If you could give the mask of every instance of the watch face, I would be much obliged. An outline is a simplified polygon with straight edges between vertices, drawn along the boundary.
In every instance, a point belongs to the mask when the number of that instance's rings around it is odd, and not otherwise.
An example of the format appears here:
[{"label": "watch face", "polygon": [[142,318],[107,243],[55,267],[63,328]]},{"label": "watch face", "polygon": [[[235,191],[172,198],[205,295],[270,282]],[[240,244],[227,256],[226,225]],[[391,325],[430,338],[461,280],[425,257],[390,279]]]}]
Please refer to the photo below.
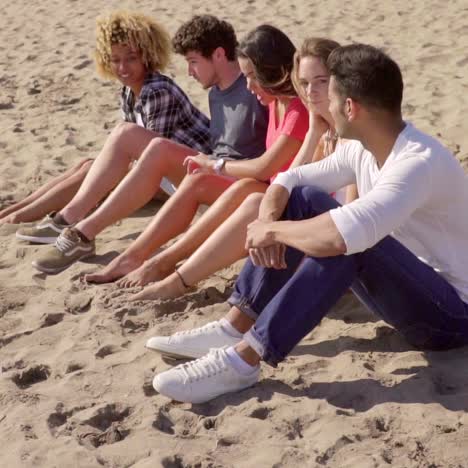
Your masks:
[{"label": "watch face", "polygon": [[215,162],[214,168],[217,173],[220,173],[222,170],[224,166],[225,161],[222,158]]}]

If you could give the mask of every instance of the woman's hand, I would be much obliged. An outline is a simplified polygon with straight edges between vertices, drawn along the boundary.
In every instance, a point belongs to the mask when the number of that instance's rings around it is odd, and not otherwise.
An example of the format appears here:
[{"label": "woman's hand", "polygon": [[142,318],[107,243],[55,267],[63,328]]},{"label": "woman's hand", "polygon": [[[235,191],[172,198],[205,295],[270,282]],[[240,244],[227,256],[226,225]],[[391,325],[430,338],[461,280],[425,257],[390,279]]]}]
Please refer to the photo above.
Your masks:
[{"label": "woman's hand", "polygon": [[322,135],[326,133],[329,128],[329,125],[325,119],[320,115],[312,110],[309,110],[309,131],[321,137]]},{"label": "woman's hand", "polygon": [[188,174],[205,173],[214,173],[214,165],[215,161],[211,159],[206,155],[202,153],[198,153],[198,154],[194,156],[190,156],[186,157],[183,164],[186,166]]}]

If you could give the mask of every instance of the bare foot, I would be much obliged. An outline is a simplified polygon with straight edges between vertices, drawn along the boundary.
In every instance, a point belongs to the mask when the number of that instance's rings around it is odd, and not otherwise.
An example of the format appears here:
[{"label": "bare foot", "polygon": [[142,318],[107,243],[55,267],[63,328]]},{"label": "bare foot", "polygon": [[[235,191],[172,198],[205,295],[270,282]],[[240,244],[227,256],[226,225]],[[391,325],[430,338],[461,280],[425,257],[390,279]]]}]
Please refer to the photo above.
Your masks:
[{"label": "bare foot", "polygon": [[188,290],[182,283],[179,277],[175,272],[165,279],[143,289],[140,293],[130,296],[129,300],[132,301],[161,299],[169,299],[179,297],[186,293]]},{"label": "bare foot", "polygon": [[112,282],[122,277],[141,266],[142,261],[136,258],[121,254],[105,267],[97,272],[92,274],[87,274],[83,277],[85,281],[91,283],[107,283]]},{"label": "bare foot", "polygon": [[158,257],[145,261],[140,267],[126,275],[117,282],[117,286],[124,288],[141,287],[153,282],[162,280],[167,277],[170,273],[174,271],[174,267],[172,266],[167,267],[160,261],[158,261]]}]

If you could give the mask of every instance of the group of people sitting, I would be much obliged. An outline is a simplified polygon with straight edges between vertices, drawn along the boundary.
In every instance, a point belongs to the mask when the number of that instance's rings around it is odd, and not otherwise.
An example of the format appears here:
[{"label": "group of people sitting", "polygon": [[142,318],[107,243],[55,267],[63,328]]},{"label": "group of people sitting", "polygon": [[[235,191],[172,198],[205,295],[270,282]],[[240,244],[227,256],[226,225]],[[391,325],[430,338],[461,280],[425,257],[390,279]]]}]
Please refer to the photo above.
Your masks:
[{"label": "group of people sitting", "polygon": [[[359,44],[341,46],[328,38],[307,38],[298,50],[285,33],[272,25],[260,25],[238,42],[232,25],[211,15],[198,15],[182,25],[171,40],[164,28],[145,15],[119,11],[97,22],[96,63],[101,76],[122,82],[121,107],[124,120],[110,134],[96,159],[82,162],[15,205],[0,211],[0,223],[18,223],[43,218],[36,226],[20,228],[15,235],[23,241],[46,244],[32,266],[45,274],[57,274],[81,259],[95,255],[95,237],[107,227],[137,211],[163,189],[170,197],[134,242],[104,268],[83,278],[90,283],[115,282],[121,287],[144,286],[131,300],[165,299],[179,296],[213,273],[247,256],[228,303],[232,306],[226,317],[193,330],[149,338],[146,346],[163,354],[190,360],[155,376],[153,384],[158,392],[178,401],[198,403],[254,385],[259,380],[260,360],[275,367],[314,328],[349,288],[365,306],[399,331],[411,345],[423,349],[447,349],[468,344],[468,218],[462,215],[468,204],[468,186],[461,165],[446,148],[402,119],[403,80],[399,67],[387,54],[372,46]],[[171,78],[163,74],[170,60],[171,49],[186,58],[189,74],[208,90],[210,118],[206,117]],[[155,255],[168,241],[181,234],[177,241]],[[192,223],[200,205],[210,206]]]}]

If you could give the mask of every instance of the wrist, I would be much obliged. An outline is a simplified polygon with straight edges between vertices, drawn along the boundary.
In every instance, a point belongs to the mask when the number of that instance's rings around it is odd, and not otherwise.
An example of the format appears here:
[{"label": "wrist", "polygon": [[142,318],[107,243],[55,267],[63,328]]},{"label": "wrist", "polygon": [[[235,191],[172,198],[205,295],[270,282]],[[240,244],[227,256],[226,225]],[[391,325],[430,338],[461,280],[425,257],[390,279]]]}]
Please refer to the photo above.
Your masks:
[{"label": "wrist", "polygon": [[226,162],[226,160],[222,158],[217,159],[219,160],[214,161],[210,161],[210,165],[213,172],[214,171],[216,174],[221,175],[223,174],[223,170],[225,166]]}]

